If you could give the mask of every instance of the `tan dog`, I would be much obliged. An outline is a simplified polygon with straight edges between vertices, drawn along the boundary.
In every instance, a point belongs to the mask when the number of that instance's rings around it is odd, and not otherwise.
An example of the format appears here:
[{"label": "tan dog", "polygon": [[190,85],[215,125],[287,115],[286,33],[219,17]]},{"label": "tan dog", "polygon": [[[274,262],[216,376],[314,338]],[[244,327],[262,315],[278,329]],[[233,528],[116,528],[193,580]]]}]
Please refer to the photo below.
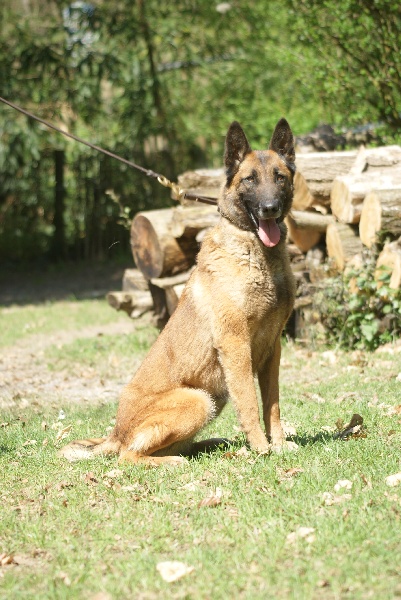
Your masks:
[{"label": "tan dog", "polygon": [[[278,379],[281,347],[280,336],[293,308],[295,289],[285,242],[286,230],[283,220],[291,207],[295,156],[292,132],[286,120],[282,118],[276,126],[268,151],[252,151],[240,125],[234,121],[228,131],[225,150],[226,183],[222,189],[218,203],[221,220],[205,237],[196,265],[174,313],[130,383],[125,387],[121,395],[115,427],[108,438],[74,441],[63,448],[59,453],[70,461],[102,454],[117,453],[124,462],[151,464],[178,464],[186,460],[181,455],[208,446],[208,442],[193,444],[194,436],[219,413],[231,397],[241,426],[252,449],[262,453],[284,445],[285,438],[280,421]],[[258,376],[262,399],[266,435],[261,427],[254,375]]]}]

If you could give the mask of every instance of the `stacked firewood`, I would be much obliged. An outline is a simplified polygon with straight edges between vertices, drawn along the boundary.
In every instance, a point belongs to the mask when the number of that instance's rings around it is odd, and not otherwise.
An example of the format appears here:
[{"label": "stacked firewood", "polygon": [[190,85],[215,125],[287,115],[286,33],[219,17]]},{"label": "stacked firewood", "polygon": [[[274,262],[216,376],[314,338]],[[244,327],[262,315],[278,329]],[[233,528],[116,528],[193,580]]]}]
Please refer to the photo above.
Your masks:
[{"label": "stacked firewood", "polygon": [[[289,233],[289,248],[294,274],[298,283],[298,296],[296,306],[301,314],[311,302],[314,286],[319,286],[327,275],[344,269],[349,265],[362,265],[364,248],[371,248],[386,236],[389,240],[378,257],[378,266],[385,265],[392,270],[391,286],[401,287],[401,245],[396,241],[401,235],[401,146],[384,147],[337,152],[316,152],[297,155],[293,208],[286,220]],[[185,284],[195,263],[196,255],[205,232],[220,219],[215,206],[208,206],[185,200],[182,205],[166,209],[138,213],[133,220],[131,228],[131,247],[137,269],[128,270],[125,274],[122,292],[112,292],[107,296],[111,305],[135,317],[148,310],[153,310],[158,325],[162,328],[174,310]],[[224,179],[223,169],[188,171],[178,179],[179,186],[192,194],[217,198]]]}]

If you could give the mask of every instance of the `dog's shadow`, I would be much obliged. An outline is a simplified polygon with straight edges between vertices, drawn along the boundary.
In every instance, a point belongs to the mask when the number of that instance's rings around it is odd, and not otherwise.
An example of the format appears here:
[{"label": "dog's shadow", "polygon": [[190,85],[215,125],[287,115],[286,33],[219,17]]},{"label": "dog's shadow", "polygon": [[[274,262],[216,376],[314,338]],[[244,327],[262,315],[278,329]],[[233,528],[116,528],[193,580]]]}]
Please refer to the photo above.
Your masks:
[{"label": "dog's shadow", "polygon": [[[224,438],[214,438],[195,442],[189,452],[184,455],[188,458],[199,458],[203,455],[211,455],[220,452],[227,452],[234,453],[244,446],[250,451],[250,447],[246,442],[235,439],[231,440]],[[299,435],[287,436],[287,441],[295,442],[298,446],[303,447],[318,443],[329,443],[338,439],[333,433],[321,431],[314,435],[305,434]]]}]

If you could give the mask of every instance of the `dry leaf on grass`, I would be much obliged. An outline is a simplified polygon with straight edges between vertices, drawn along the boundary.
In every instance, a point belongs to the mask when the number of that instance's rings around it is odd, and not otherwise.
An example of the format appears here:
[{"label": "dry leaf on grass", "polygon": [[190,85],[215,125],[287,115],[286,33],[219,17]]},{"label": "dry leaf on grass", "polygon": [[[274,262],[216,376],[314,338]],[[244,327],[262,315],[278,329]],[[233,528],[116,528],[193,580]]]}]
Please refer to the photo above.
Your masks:
[{"label": "dry leaf on grass", "polygon": [[352,417],[349,423],[344,427],[342,419],[338,419],[336,424],[338,431],[333,437],[335,439],[339,439],[346,440],[352,438],[362,438],[366,437],[366,433],[363,429],[363,417],[355,412]]},{"label": "dry leaf on grass", "polygon": [[295,543],[299,539],[304,539],[308,543],[312,543],[315,541],[315,537],[314,533],[316,528],[306,527],[299,527],[297,530],[287,535],[286,541],[291,544]]},{"label": "dry leaf on grass", "polygon": [[292,478],[305,471],[301,468],[292,467],[294,468],[286,469],[286,470],[279,468],[276,469],[279,482],[280,482],[291,479]]},{"label": "dry leaf on grass", "polygon": [[179,561],[165,561],[163,562],[159,562],[156,567],[162,578],[167,582],[171,583],[176,581],[184,576],[189,574],[194,571],[194,566],[189,566]]},{"label": "dry leaf on grass", "polygon": [[86,483],[89,485],[96,485],[98,482],[93,472],[89,472],[85,474],[84,474],[83,478],[85,483]]},{"label": "dry leaf on grass", "polygon": [[335,403],[338,404],[342,403],[343,401],[348,399],[351,398],[360,400],[360,397],[358,393],[356,392],[346,392],[340,395],[335,399]]},{"label": "dry leaf on grass", "polygon": [[63,572],[59,572],[56,576],[56,579],[58,579],[62,581],[67,587],[70,587],[71,585],[71,580],[67,573]]},{"label": "dry leaf on grass", "polygon": [[15,563],[14,562],[14,557],[12,554],[4,553],[0,553],[0,565],[1,567]]},{"label": "dry leaf on grass", "polygon": [[222,496],[223,494],[221,488],[216,488],[216,492],[211,492],[209,496],[201,500],[198,505],[198,508],[205,507],[215,507],[221,504],[222,500]]},{"label": "dry leaf on grass", "polygon": [[60,430],[56,437],[56,443],[59,442],[67,437],[72,428],[72,424],[69,425],[65,427]]},{"label": "dry leaf on grass", "polygon": [[335,484],[334,489],[337,492],[343,489],[349,490],[352,489],[353,482],[349,480],[343,479],[345,480],[340,480]]},{"label": "dry leaf on grass", "polygon": [[229,451],[224,453],[223,456],[224,458],[233,459],[231,458],[245,457],[249,457],[251,453],[248,450],[245,446],[243,446],[237,451]]},{"label": "dry leaf on grass", "polygon": [[122,470],[118,469],[113,469],[104,474],[104,477],[112,479],[120,477],[125,473]]},{"label": "dry leaf on grass", "polygon": [[306,392],[302,395],[309,399],[319,404],[325,403],[326,402],[325,398],[324,398],[318,394],[314,393]]},{"label": "dry leaf on grass", "polygon": [[386,485],[391,486],[389,487],[394,487],[398,486],[401,482],[401,471],[400,473],[394,474],[386,477],[385,481]]},{"label": "dry leaf on grass", "polygon": [[321,498],[323,505],[328,506],[336,505],[341,504],[346,501],[351,499],[353,495],[349,494],[343,494],[339,496],[336,496],[330,492],[323,492]]}]

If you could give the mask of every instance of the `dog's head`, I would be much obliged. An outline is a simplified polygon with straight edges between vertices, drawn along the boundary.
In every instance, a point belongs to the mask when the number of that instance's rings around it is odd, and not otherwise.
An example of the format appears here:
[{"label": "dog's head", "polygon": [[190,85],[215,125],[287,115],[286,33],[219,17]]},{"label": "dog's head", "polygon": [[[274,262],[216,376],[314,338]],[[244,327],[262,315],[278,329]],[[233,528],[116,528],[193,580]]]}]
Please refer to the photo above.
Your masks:
[{"label": "dog's head", "polygon": [[264,245],[268,247],[276,246],[287,230],[281,223],[290,210],[293,196],[293,178],[295,171],[295,155],[293,134],[286,120],[281,118],[275,129],[267,151],[252,151],[244,132],[238,122],[233,122],[229,128],[226,138],[224,161],[226,169],[227,180],[222,196],[219,201],[220,213],[241,229],[255,231]]}]

